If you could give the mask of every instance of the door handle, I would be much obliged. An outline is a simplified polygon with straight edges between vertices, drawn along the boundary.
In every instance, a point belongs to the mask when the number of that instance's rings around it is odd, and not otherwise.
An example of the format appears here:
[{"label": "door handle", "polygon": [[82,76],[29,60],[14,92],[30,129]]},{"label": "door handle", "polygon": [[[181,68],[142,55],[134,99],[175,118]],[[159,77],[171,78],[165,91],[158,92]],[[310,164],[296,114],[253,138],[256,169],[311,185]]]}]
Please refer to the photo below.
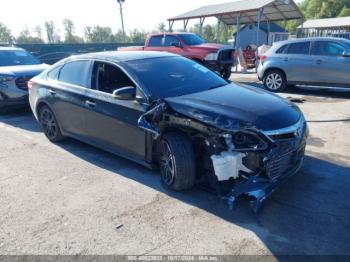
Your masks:
[{"label": "door handle", "polygon": [[51,95],[55,95],[56,93],[57,92],[53,90],[51,89],[50,88],[49,92]]},{"label": "door handle", "polygon": [[316,63],[318,64],[322,64],[322,60],[317,60]]},{"label": "door handle", "polygon": [[285,60],[284,61],[288,62],[289,60],[289,58],[287,57],[283,59]]},{"label": "door handle", "polygon": [[86,100],[85,102],[87,106],[92,107],[90,108],[94,108],[96,106],[96,102],[95,102],[91,100]]}]

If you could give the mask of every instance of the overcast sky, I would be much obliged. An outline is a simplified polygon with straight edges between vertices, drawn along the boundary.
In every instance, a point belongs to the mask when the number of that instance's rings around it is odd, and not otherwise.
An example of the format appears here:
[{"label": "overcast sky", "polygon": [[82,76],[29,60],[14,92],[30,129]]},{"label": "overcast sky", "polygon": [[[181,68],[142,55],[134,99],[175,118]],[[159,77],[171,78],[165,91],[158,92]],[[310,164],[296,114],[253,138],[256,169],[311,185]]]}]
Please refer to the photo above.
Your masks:
[{"label": "overcast sky", "polygon": [[[62,27],[62,21],[65,17],[70,19],[76,24],[76,33],[83,36],[83,30],[85,26],[92,25],[108,26],[112,28],[114,32],[121,28],[121,24],[119,14],[119,10],[116,0],[1,0],[1,8],[0,21],[9,27],[14,35],[18,35],[27,25],[30,30],[36,25],[43,25],[46,20],[53,20],[57,26]],[[135,28],[147,30],[155,29],[158,24],[162,22],[166,23],[166,19],[183,13],[203,5],[231,2],[234,0],[126,0],[124,5],[125,25],[127,31]],[[176,28],[182,28],[182,23],[178,22],[173,26]],[[207,23],[212,23],[216,20],[207,20]],[[190,26],[198,21],[194,20]]]}]

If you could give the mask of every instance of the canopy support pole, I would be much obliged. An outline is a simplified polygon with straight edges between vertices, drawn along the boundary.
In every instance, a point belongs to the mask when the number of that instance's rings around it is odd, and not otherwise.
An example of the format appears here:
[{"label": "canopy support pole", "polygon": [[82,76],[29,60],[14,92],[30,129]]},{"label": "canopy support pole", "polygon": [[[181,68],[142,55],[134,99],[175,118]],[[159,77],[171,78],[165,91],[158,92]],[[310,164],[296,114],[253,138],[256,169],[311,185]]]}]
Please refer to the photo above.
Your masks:
[{"label": "canopy support pole", "polygon": [[219,43],[220,39],[220,31],[221,19],[219,18],[217,18],[217,22],[216,35],[216,43]]},{"label": "canopy support pole", "polygon": [[171,32],[173,27],[174,21],[169,21],[169,32]]},{"label": "canopy support pole", "polygon": [[204,35],[203,34],[203,27],[205,19],[205,17],[201,18],[200,17],[200,22],[199,26],[201,26],[199,28],[200,36]]},{"label": "canopy support pole", "polygon": [[[264,8],[262,8],[264,7],[260,8],[258,13],[257,20],[257,28],[256,26],[257,31],[256,38],[257,36],[256,43],[256,51],[257,59],[259,59],[259,48],[258,50],[259,44],[260,30],[260,26],[262,15],[263,17]],[[256,70],[257,72],[257,68],[256,66]]]},{"label": "canopy support pole", "polygon": [[184,32],[186,32],[188,23],[189,21],[189,19],[185,19],[184,22],[183,20],[184,26],[183,30],[184,28]]},{"label": "canopy support pole", "polygon": [[240,25],[241,15],[239,14],[236,19],[236,32],[235,47],[235,51],[236,57],[235,55],[236,68],[236,72],[238,72],[238,51],[240,43]]},{"label": "canopy support pole", "polygon": [[267,32],[268,30],[267,35],[267,45],[270,45],[270,40],[272,40],[271,43],[272,46],[272,42],[274,41],[274,39],[270,39],[271,30],[270,25],[270,21],[267,21]]}]

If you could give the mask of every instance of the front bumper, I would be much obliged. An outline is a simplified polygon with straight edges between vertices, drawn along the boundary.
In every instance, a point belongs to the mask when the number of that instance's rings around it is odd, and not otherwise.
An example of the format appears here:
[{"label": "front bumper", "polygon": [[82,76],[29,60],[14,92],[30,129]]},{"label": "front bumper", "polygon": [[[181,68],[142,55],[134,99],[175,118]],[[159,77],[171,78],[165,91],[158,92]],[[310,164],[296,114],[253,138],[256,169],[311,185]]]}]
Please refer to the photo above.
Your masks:
[{"label": "front bumper", "polygon": [[[276,157],[266,160],[264,174],[260,173],[256,175],[249,176],[247,180],[239,184],[237,184],[227,197],[228,204],[231,210],[232,209],[236,198],[242,195],[245,195],[253,198],[253,200],[249,203],[256,214],[260,209],[262,205],[268,198],[271,194],[275,192],[278,187],[282,184],[290,177],[297,173],[300,169],[303,163],[304,156],[306,143],[304,141],[297,149],[282,156]],[[284,163],[286,169],[281,171],[278,175],[270,175],[276,173],[276,161],[289,161]]]},{"label": "front bumper", "polygon": [[21,107],[25,107],[29,105],[29,101],[28,96],[27,94],[20,97],[14,98],[10,98],[8,97],[4,94],[0,92],[0,109],[8,109]]}]

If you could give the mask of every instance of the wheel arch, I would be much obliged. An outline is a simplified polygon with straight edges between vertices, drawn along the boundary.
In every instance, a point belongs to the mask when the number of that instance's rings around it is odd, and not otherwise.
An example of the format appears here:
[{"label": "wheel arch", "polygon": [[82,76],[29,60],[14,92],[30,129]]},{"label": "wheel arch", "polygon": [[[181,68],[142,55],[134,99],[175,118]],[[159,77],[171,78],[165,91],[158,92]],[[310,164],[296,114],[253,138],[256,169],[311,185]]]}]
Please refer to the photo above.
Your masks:
[{"label": "wheel arch", "polygon": [[55,117],[59,127],[63,135],[65,133],[63,128],[62,127],[61,123],[54,111],[50,105],[50,104],[45,101],[41,100],[42,101],[38,101],[37,106],[36,104],[35,112],[37,116],[38,121],[40,121],[39,116],[40,118],[39,113],[40,111],[43,106],[47,106],[53,113]]},{"label": "wheel arch", "polygon": [[274,71],[280,71],[283,75],[285,78],[286,82],[288,82],[287,75],[284,70],[278,67],[271,67],[269,68],[264,72],[263,79],[266,77],[269,72]]}]

